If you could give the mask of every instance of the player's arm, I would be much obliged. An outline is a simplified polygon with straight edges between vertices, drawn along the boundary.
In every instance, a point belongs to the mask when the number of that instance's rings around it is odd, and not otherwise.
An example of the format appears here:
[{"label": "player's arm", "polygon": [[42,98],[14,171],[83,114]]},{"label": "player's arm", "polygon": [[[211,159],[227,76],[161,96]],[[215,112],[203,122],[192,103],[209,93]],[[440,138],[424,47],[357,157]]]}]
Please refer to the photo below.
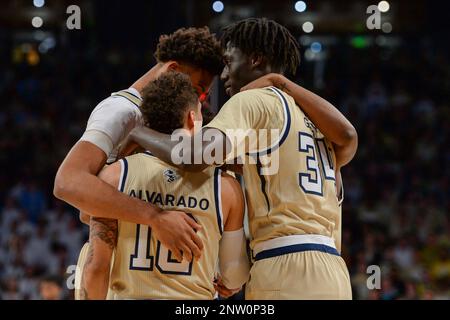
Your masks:
[{"label": "player's arm", "polygon": [[90,216],[87,214],[80,211],[79,216],[80,221],[85,224],[89,226],[90,224]]},{"label": "player's arm", "polygon": [[307,115],[314,124],[324,135],[328,139],[333,143],[336,155],[337,165],[339,168],[350,162],[356,153],[358,142],[357,132],[351,123],[345,117],[341,112],[330,103],[324,99],[310,91],[296,84],[280,74],[271,73],[260,78],[254,81],[241,89],[241,91],[251,89],[269,86],[276,86],[291,96]]},{"label": "player's arm", "polygon": [[[248,146],[243,143],[245,136],[228,136],[239,130],[245,132],[250,129],[257,129],[257,128],[264,106],[256,95],[244,93],[239,93],[231,98],[221,109],[210,123],[193,136],[187,135],[181,136],[177,133],[176,135],[163,134],[146,127],[141,127],[133,129],[130,134],[130,139],[134,141],[162,160],[185,171],[201,171],[211,165],[222,165],[225,160],[241,156]],[[244,146],[244,148],[238,148],[238,146]],[[183,156],[180,157],[181,152]]]},{"label": "player's arm", "polygon": [[[218,165],[223,163],[229,150],[227,146],[229,143],[227,138],[223,132],[215,128],[202,128],[198,133],[193,136],[185,135],[182,142],[168,134],[161,133],[147,127],[142,126],[133,129],[129,135],[129,139],[135,142],[163,161],[184,171],[199,172],[211,165]],[[214,159],[217,161],[211,162],[204,161],[209,157],[204,157],[212,150],[221,150],[221,152],[213,153]],[[183,154],[188,156],[182,158],[188,161],[177,161],[180,150],[181,147]],[[208,137],[215,137],[211,139]]]},{"label": "player's arm", "polygon": [[202,228],[184,213],[177,211],[162,211],[157,207],[135,198],[129,197],[97,177],[97,175],[106,162],[107,156],[120,141],[122,135],[128,127],[133,126],[133,114],[124,106],[108,100],[101,106],[107,106],[106,111],[100,109],[94,110],[88,123],[88,129],[82,139],[78,141],[66,157],[57,172],[54,187],[54,195],[89,215],[104,218],[117,219],[151,226],[154,234],[174,255],[177,259],[181,259],[181,250],[186,259],[190,260],[192,253],[198,258],[201,254],[202,244],[194,229]]},{"label": "player's arm", "polygon": [[112,255],[117,242],[118,233],[117,232],[117,220],[91,217],[90,222],[89,249],[87,259],[83,269],[80,292],[81,292],[81,300],[102,300],[106,299],[108,291],[110,275]]},{"label": "player's arm", "polygon": [[224,211],[224,229],[219,246],[219,259],[220,279],[217,284],[216,288],[221,296],[227,297],[239,291],[242,285],[248,281],[250,267],[247,252],[246,239],[243,227],[244,211],[244,199],[241,187],[237,180],[225,173],[222,173],[221,186],[222,208]]},{"label": "player's arm", "polygon": [[[90,222],[89,247],[88,256],[83,271],[81,283],[81,295],[82,299],[99,300],[104,300],[107,296],[109,281],[111,262],[112,255],[117,242],[118,225],[117,220],[91,217]],[[99,177],[102,180],[116,189],[119,183],[121,171],[120,164],[117,162],[101,170]]]}]

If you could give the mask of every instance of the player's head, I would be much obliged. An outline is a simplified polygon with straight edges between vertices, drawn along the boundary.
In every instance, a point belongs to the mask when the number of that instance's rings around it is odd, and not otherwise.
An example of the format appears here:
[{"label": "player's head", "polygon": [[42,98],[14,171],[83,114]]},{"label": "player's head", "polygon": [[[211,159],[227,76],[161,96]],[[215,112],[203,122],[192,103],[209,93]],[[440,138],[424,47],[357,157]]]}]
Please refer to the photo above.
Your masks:
[{"label": "player's head", "polygon": [[183,128],[188,130],[193,133],[195,120],[199,122],[201,128],[202,120],[201,104],[190,79],[186,74],[178,72],[166,72],[146,86],[143,91],[143,100],[141,105],[141,109],[146,126],[163,133],[170,134],[176,129]]},{"label": "player's head", "polygon": [[286,28],[274,21],[263,18],[250,18],[235,23],[224,28],[221,40],[223,46],[225,50],[224,55],[225,66],[221,76],[222,79],[225,83],[227,94],[232,95],[238,93],[241,88],[250,82],[266,74],[273,72],[284,74],[287,73],[294,75],[300,62],[300,55],[298,42]]},{"label": "player's head", "polygon": [[207,26],[202,28],[182,28],[169,35],[164,35],[160,36],[158,45],[155,53],[155,57],[159,63],[170,70],[182,72],[190,76],[193,85],[200,97],[208,93],[212,82],[215,75],[219,75],[223,68],[222,48],[220,43],[213,34],[211,34]]}]

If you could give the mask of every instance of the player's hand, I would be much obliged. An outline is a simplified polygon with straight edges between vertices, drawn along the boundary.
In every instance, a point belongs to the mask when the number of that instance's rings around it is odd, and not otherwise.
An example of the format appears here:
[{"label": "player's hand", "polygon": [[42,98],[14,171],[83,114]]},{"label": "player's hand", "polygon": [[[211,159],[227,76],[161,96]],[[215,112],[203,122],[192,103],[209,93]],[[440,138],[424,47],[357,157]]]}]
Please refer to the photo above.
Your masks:
[{"label": "player's hand", "polygon": [[163,211],[156,215],[155,215],[151,225],[153,233],[162,244],[171,251],[175,259],[182,262],[183,258],[190,262],[193,258],[193,256],[198,259],[201,257],[201,252],[203,248],[203,244],[199,236],[195,233],[203,228],[185,213],[180,211]]},{"label": "player's hand", "polygon": [[224,298],[228,298],[234,295],[240,291],[241,291],[242,288],[230,289],[226,287],[223,283],[221,278],[219,276],[214,282],[214,287],[217,292],[218,292],[219,296]]},{"label": "player's hand", "polygon": [[241,92],[246,90],[262,88],[266,87],[273,86],[280,88],[280,84],[284,82],[282,81],[281,81],[283,77],[281,74],[271,73],[268,74],[263,76],[251,82],[245,86],[240,89]]}]

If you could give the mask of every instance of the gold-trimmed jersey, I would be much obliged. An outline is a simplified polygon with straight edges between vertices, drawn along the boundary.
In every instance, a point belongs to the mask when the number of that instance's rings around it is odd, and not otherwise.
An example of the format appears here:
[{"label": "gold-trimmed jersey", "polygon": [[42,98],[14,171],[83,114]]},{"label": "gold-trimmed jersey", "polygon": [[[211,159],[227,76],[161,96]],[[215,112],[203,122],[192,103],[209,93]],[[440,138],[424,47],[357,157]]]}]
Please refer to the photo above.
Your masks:
[{"label": "gold-trimmed jersey", "polygon": [[215,292],[213,284],[218,259],[219,245],[223,228],[223,220],[221,211],[220,182],[220,169],[211,168],[199,173],[183,172],[146,153],[140,153],[120,160],[122,170],[119,185],[120,190],[130,196],[152,203],[165,210],[178,210],[186,212],[202,226],[198,234],[204,244],[204,248],[200,259],[189,263],[185,260],[178,262],[172,257],[172,253],[159,242],[153,235],[149,226],[122,221],[118,221],[118,238],[110,280],[110,290],[114,291],[114,299],[213,299]]},{"label": "gold-trimmed jersey", "polygon": [[340,223],[341,207],[338,201],[335,180],[335,166],[336,160],[333,146],[314,125],[297,105],[292,97],[274,87],[243,91],[235,95],[225,104],[216,116],[207,126],[217,128],[226,134],[232,144],[232,153],[227,157],[227,161],[241,156],[244,165],[243,170],[249,216],[252,250],[257,243],[278,237],[303,234],[316,234],[330,237],[340,244]]}]

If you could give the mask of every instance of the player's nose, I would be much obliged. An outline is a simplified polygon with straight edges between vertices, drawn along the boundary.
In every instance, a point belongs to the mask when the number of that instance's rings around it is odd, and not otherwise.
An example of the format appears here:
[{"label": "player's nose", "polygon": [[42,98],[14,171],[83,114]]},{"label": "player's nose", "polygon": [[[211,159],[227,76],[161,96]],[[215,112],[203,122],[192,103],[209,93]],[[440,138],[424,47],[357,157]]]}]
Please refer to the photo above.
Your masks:
[{"label": "player's nose", "polygon": [[225,67],[222,72],[220,76],[220,78],[223,82],[224,81],[228,80],[229,74],[228,67]]}]

